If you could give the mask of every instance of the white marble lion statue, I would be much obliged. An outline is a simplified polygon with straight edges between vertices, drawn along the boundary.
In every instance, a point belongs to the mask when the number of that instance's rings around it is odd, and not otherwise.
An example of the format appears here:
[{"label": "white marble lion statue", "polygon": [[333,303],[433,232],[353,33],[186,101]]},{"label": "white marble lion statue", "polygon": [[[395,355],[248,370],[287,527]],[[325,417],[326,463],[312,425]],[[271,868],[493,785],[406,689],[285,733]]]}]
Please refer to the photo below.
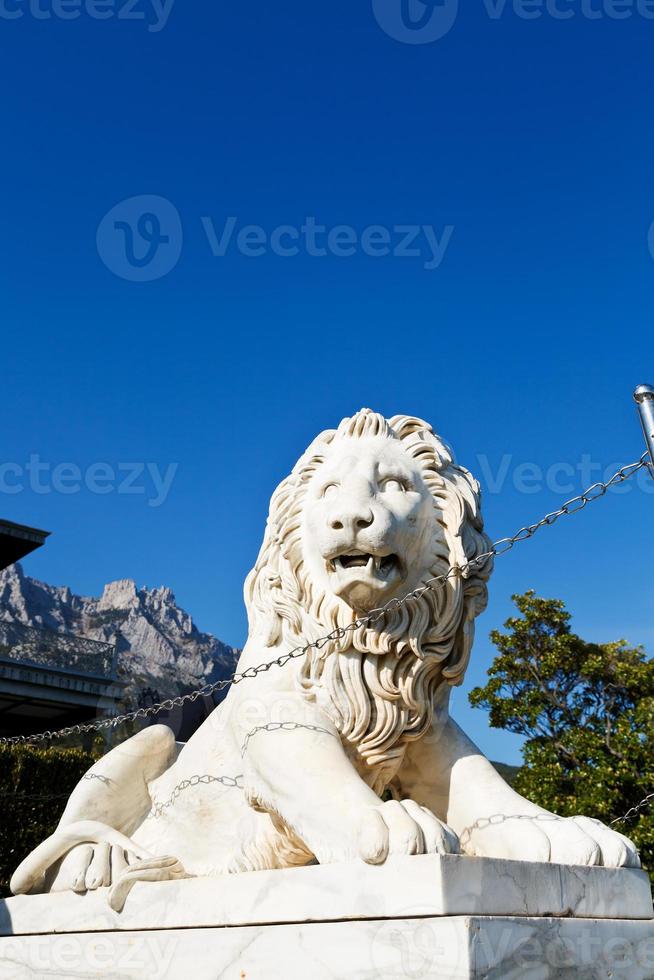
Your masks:
[{"label": "white marble lion statue", "polygon": [[[132,881],[224,874],[328,862],[384,862],[391,854],[454,853],[575,865],[638,866],[638,852],[629,840],[589,817],[560,818],[520,798],[447,714],[451,687],[462,682],[471,651],[475,619],[485,607],[492,559],[474,560],[490,551],[483,529],[478,484],[426,422],[406,415],[389,419],[365,409],[318,436],[273,495],[263,546],[244,587],[250,631],[237,671],[246,674],[185,745],[179,745],[169,727],[155,724],[125,741],[96,763],[73,791],[56,831],[23,861],[10,882],[14,893],[72,890],[82,892],[106,886],[112,907],[121,908]],[[443,575],[453,566],[462,571],[355,629],[345,629],[369,613]],[[336,630],[338,638],[290,659],[285,655]]]}]

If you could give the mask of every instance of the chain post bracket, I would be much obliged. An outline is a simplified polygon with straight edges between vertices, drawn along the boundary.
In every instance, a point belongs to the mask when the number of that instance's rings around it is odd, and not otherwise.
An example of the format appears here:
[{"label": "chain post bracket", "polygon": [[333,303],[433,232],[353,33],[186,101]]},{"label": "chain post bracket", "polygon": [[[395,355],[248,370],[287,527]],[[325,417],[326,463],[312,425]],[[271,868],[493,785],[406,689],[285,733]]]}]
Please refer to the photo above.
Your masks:
[{"label": "chain post bracket", "polygon": [[636,402],[645,439],[650,458],[647,462],[647,466],[650,474],[654,480],[654,386],[646,384],[641,384],[635,389],[633,398]]}]

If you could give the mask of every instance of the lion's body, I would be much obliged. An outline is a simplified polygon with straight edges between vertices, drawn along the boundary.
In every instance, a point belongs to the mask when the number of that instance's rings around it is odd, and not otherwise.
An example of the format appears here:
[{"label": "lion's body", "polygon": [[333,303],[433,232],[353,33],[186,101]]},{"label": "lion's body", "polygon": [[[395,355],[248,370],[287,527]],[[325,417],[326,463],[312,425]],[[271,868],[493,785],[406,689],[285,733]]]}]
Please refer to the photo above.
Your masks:
[{"label": "lion's body", "polygon": [[[479,486],[424,421],[402,415],[389,419],[364,410],[315,440],[273,496],[263,546],[244,588],[251,630],[237,670],[241,673],[266,662],[272,667],[238,684],[179,752],[168,728],[148,729],[115,749],[92,768],[99,779],[79,784],[56,832],[24,861],[12,880],[13,891],[91,888],[127,877],[187,874],[218,874],[330,861],[383,861],[388,854],[457,850],[456,832],[469,853],[582,863],[637,863],[632,844],[607,829],[563,820],[538,824],[540,810],[514,793],[448,717],[449,690],[463,679],[473,643],[475,618],[485,609],[492,557],[481,519]],[[278,665],[272,662],[329,634],[336,637]],[[507,827],[486,819],[499,813],[506,817]],[[379,802],[390,785],[397,800]],[[412,592],[406,603],[392,601]],[[125,853],[134,866],[125,870]]]},{"label": "lion's body", "polygon": [[[152,808],[131,836],[139,845],[156,854],[175,854],[190,875],[218,874],[277,868],[307,863],[313,857],[287,829],[276,829],[269,813],[257,810],[249,803],[242,782],[243,760],[236,730],[228,721],[232,706],[228,701],[218,707],[184,747],[170,767],[147,785]],[[196,826],[197,833],[189,834],[189,826]]]}]

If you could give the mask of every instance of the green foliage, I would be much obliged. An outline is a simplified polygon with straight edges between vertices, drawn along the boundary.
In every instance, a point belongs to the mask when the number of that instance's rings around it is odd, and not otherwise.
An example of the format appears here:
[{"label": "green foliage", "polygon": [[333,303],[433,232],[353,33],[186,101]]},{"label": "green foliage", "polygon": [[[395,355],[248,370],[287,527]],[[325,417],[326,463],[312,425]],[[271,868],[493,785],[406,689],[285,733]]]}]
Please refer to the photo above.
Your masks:
[{"label": "green foliage", "polygon": [[[654,664],[641,647],[631,648],[623,641],[600,644],[587,643],[570,630],[570,616],[561,600],[539,598],[533,591],[512,597],[521,615],[507,620],[504,632],[493,631],[490,636],[499,653],[491,666],[487,685],[473,689],[469,697],[471,705],[488,709],[492,726],[525,736],[524,763],[514,782],[515,790],[536,803],[563,816],[583,814],[608,822],[621,816],[654,789]],[[640,816],[614,828],[635,840],[645,866],[654,871],[654,809],[647,806]]]},{"label": "green foliage", "polygon": [[0,895],[9,895],[9,878],[23,858],[55,829],[69,795],[79,780],[98,757],[98,751],[87,752],[77,748],[49,748],[43,749],[20,745],[16,746],[0,746]]}]

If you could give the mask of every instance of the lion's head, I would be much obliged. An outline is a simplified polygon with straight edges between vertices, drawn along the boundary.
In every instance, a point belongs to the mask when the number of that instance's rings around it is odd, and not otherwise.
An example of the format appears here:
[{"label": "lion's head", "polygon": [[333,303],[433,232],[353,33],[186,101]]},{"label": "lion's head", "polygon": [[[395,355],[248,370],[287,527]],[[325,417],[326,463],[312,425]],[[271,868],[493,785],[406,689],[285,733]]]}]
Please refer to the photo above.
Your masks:
[{"label": "lion's head", "polygon": [[[406,416],[386,418],[366,409],[319,435],[273,494],[264,544],[244,587],[251,635],[267,645],[292,645],[316,639],[457,566],[463,566],[489,550],[491,543],[483,532],[479,486],[469,472],[455,463],[450,449],[423,420]],[[399,608],[392,608],[379,620],[347,633],[345,638],[308,653],[299,673],[299,683],[307,695],[323,705],[364,766],[374,769],[373,785],[378,788],[391,777],[409,739],[421,736],[430,723],[435,692],[442,683],[459,684],[463,678],[472,645],[475,617],[485,608],[492,561],[486,560]]]}]

